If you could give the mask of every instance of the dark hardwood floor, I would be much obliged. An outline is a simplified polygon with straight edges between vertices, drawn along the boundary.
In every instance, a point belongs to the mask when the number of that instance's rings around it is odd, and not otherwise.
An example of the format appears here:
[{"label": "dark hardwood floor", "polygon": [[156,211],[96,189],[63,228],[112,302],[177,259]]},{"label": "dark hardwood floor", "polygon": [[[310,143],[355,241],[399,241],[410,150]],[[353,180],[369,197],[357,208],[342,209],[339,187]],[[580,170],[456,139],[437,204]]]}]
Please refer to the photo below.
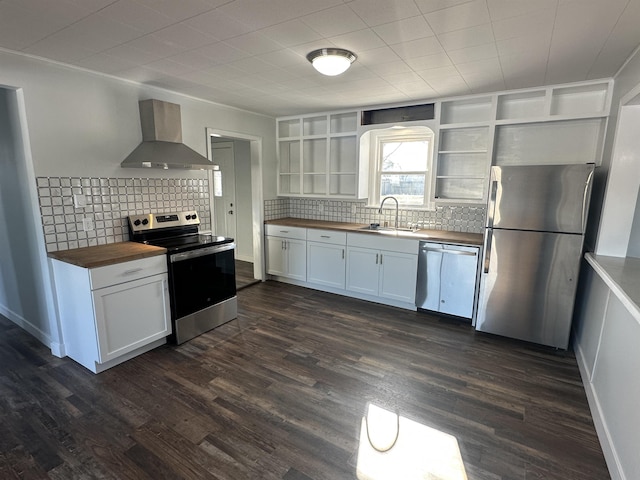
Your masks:
[{"label": "dark hardwood floor", "polygon": [[239,290],[255,284],[260,282],[260,280],[255,279],[253,269],[253,263],[244,261],[236,260],[235,259],[236,279],[236,289]]},{"label": "dark hardwood floor", "polygon": [[[96,376],[68,358],[59,359],[22,330],[0,317],[0,478],[101,479],[211,479],[336,480],[356,478],[359,448],[371,450],[359,431],[368,402],[398,413],[404,418],[455,437],[468,479],[550,479],[577,480],[609,478],[573,355],[474,332],[467,324],[273,282],[264,282],[239,292],[239,318],[180,346],[164,346]],[[434,445],[403,437],[404,422],[399,437],[427,458],[439,452]],[[398,462],[392,475],[366,478],[407,479]],[[392,460],[401,446],[401,440],[389,452],[374,454]],[[425,474],[417,478],[431,479],[460,478]]]}]

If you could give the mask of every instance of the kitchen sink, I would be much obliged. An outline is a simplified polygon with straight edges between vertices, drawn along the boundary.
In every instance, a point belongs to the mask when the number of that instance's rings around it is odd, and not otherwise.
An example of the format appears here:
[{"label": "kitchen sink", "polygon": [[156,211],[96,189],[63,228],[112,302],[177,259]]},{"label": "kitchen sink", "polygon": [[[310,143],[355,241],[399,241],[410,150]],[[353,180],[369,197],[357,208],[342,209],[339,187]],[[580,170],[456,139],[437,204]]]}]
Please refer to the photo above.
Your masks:
[{"label": "kitchen sink", "polygon": [[374,224],[370,224],[359,228],[359,230],[374,231],[382,233],[393,233],[397,232],[408,233],[415,233],[420,229],[416,228],[398,227],[399,228],[389,227],[384,227]]}]

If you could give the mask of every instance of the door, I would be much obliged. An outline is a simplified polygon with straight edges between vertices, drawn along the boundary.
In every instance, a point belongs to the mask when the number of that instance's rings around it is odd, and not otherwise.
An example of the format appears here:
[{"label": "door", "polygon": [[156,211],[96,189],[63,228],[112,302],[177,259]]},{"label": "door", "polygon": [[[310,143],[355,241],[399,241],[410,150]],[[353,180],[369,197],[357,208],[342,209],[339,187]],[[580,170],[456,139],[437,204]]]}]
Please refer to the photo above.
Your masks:
[{"label": "door", "polygon": [[265,236],[265,249],[267,254],[266,263],[267,273],[272,275],[283,276],[287,275],[286,255],[285,250],[286,240],[282,238],[270,236]]},{"label": "door", "polygon": [[476,326],[478,330],[564,349],[567,348],[572,317],[577,278],[581,255],[582,235],[502,230],[487,230],[481,283],[480,301]]},{"label": "door", "polygon": [[478,257],[478,248],[461,246],[445,245],[443,250],[440,300],[440,312],[448,314],[471,319],[473,315],[473,311],[476,288]]},{"label": "door", "polygon": [[345,289],[345,246],[322,243],[308,242],[307,247],[308,258],[307,263],[308,268],[307,277],[308,282],[340,289]]},{"label": "door", "polygon": [[[219,174],[214,170],[214,234],[234,238],[235,240],[237,229],[236,221],[237,215],[236,210],[236,189],[233,142],[222,142],[218,143],[212,143],[212,162],[219,167]],[[215,179],[219,175],[221,181]]]},{"label": "door", "polygon": [[378,296],[379,260],[379,251],[370,249],[355,247],[347,247],[347,254],[346,279],[346,289],[352,291],[370,295]]},{"label": "door", "polygon": [[290,278],[302,281],[306,281],[306,276],[307,272],[306,265],[307,258],[306,247],[306,241],[297,239],[286,239],[285,247],[287,267],[287,276]]},{"label": "door", "polygon": [[574,233],[583,234],[588,208],[594,164],[578,164],[574,165],[508,166],[501,167],[497,166],[492,167],[488,208],[487,213],[487,226],[491,228]]},{"label": "door", "polygon": [[167,274],[161,274],[94,290],[92,294],[94,304],[100,363],[114,359],[154,341],[165,337],[171,333],[170,311],[167,278]]},{"label": "door", "polygon": [[386,298],[413,304],[415,303],[417,268],[417,255],[385,251],[381,251],[379,260],[380,265],[379,296]]}]

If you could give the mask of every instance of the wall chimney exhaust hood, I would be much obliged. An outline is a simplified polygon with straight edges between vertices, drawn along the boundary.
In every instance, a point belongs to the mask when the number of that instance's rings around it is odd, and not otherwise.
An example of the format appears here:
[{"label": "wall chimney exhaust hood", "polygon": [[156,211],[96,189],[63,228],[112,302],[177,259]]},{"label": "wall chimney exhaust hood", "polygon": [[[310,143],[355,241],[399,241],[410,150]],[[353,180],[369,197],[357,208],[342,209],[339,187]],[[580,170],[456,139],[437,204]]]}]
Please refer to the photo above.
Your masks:
[{"label": "wall chimney exhaust hood", "polygon": [[121,167],[130,168],[190,169],[194,170],[213,169],[213,163],[206,158],[182,143],[181,113],[180,105],[153,99],[139,101],[139,105],[143,142],[121,162]]}]

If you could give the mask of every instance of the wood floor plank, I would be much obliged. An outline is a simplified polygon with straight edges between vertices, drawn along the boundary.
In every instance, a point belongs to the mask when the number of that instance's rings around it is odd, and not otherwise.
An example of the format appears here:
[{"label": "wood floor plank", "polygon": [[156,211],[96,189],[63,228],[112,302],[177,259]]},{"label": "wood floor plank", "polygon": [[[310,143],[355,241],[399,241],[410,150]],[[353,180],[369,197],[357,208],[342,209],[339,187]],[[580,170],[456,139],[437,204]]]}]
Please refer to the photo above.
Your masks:
[{"label": "wood floor plank", "polygon": [[69,359],[59,359],[22,330],[0,316],[0,408],[0,478],[70,479],[75,478],[133,479],[294,480],[355,480],[359,443],[361,421],[370,403],[395,411],[406,418],[455,437],[469,480],[529,480],[533,479],[600,480],[609,478],[573,354],[475,332],[467,323],[269,281],[240,290],[238,318],[181,345],[163,346],[95,376]]}]

